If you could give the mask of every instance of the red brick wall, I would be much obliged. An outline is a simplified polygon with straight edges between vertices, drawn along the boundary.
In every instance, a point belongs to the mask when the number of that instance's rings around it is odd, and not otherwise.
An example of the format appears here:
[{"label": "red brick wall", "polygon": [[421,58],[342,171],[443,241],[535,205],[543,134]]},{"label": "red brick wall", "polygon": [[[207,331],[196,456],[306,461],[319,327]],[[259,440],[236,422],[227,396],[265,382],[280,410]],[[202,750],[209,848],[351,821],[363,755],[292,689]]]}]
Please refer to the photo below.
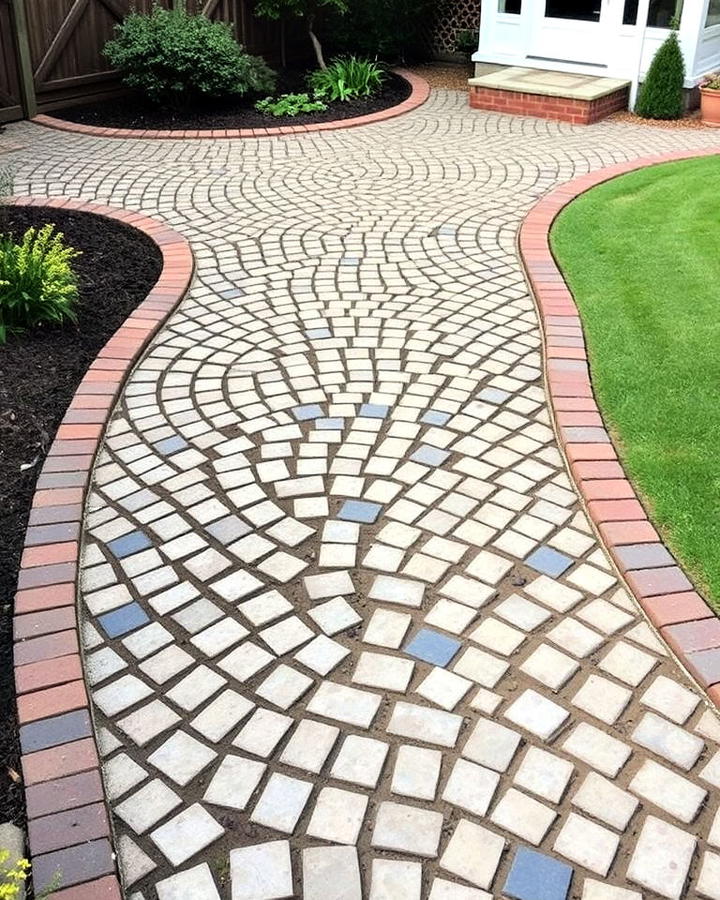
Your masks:
[{"label": "red brick wall", "polygon": [[481,87],[470,87],[470,104],[472,108],[488,110],[510,114],[527,115],[568,122],[574,124],[592,124],[619,110],[626,109],[628,105],[628,88],[621,89],[597,100],[589,101],[524,93],[514,91]]}]

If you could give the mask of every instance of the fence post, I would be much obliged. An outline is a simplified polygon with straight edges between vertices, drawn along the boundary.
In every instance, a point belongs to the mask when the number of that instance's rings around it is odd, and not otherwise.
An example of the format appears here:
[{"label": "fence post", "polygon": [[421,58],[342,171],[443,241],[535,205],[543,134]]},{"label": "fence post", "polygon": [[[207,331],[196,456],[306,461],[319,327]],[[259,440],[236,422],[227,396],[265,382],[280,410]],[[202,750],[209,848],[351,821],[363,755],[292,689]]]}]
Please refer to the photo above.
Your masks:
[{"label": "fence post", "polygon": [[18,56],[21,94],[26,116],[32,119],[38,112],[34,82],[31,56],[28,35],[26,13],[24,0],[10,0],[12,17],[14,23],[15,37]]}]

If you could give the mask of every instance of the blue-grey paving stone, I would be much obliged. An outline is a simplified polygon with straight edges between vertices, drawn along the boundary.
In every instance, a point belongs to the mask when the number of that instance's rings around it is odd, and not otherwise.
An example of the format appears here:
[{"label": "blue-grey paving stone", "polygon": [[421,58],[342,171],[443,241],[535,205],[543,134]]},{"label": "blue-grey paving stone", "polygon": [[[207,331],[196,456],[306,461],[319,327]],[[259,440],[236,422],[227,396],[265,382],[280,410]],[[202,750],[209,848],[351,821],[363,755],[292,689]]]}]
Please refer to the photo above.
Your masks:
[{"label": "blue-grey paving stone", "polygon": [[443,426],[452,416],[448,413],[436,410],[430,409],[421,417],[420,422],[423,424],[438,426]]},{"label": "blue-grey paving stone", "polygon": [[220,296],[224,299],[233,299],[244,295],[245,292],[240,288],[234,288],[221,292]]},{"label": "blue-grey paving stone", "polygon": [[451,235],[455,235],[457,232],[457,226],[451,226],[447,225],[445,226],[441,226],[438,230],[438,234],[447,236]]},{"label": "blue-grey paving stone", "polygon": [[450,455],[449,452],[438,448],[426,445],[422,445],[411,455],[410,459],[415,462],[432,466],[438,466],[443,464]]},{"label": "blue-grey paving stone", "polygon": [[126,634],[145,624],[150,620],[142,608],[137,603],[133,602],[103,615],[99,617],[98,621],[108,637],[113,638]]},{"label": "blue-grey paving stone", "polygon": [[564,573],[573,563],[572,559],[546,546],[541,546],[530,555],[525,563],[538,571],[551,577],[558,577]]},{"label": "blue-grey paving stone", "polygon": [[675,560],[664,545],[659,543],[651,544],[645,544],[627,545],[615,548],[614,552],[620,559],[624,567],[630,570],[650,568],[656,568],[676,565]]},{"label": "blue-grey paving stone", "polygon": [[315,427],[320,430],[342,430],[344,427],[344,418],[323,418],[315,420]]},{"label": "blue-grey paving stone", "polygon": [[502,404],[510,396],[508,392],[494,388],[485,388],[477,395],[479,400],[496,404]]},{"label": "blue-grey paving stone", "polygon": [[324,414],[320,406],[316,404],[310,404],[310,405],[295,407],[292,409],[292,413],[298,421],[304,421],[321,418]]},{"label": "blue-grey paving stone", "polygon": [[461,646],[461,642],[429,629],[420,629],[405,647],[405,652],[414,657],[429,663],[442,667],[446,666],[458,651]]},{"label": "blue-grey paving stone", "polygon": [[350,500],[345,501],[338,514],[337,518],[348,521],[352,521],[367,524],[371,524],[375,522],[381,513],[382,507],[380,504],[365,501]]},{"label": "blue-grey paving stone", "polygon": [[33,722],[23,726],[19,729],[21,746],[23,753],[28,753],[49,748],[84,738],[92,735],[92,727],[88,710],[77,710],[37,722]]},{"label": "blue-grey paving stone", "polygon": [[362,404],[360,410],[359,414],[361,417],[380,418],[385,418],[388,414],[389,410],[389,406],[376,404]]},{"label": "blue-grey paving stone", "polygon": [[306,331],[306,337],[311,340],[328,338],[332,337],[331,329],[323,328],[319,328],[317,329],[310,329]]},{"label": "blue-grey paving stone", "polygon": [[525,847],[519,847],[504,886],[503,893],[515,900],[566,900],[574,870],[569,866],[543,854]]},{"label": "blue-grey paving stone", "polygon": [[340,259],[340,266],[358,266],[360,261],[359,257],[349,256],[345,256]]},{"label": "blue-grey paving stone", "polygon": [[143,533],[139,531],[135,531],[128,534],[124,535],[109,542],[107,546],[111,553],[118,559],[122,559],[131,555],[147,549],[152,546],[151,540]]},{"label": "blue-grey paving stone", "polygon": [[188,446],[187,442],[179,435],[175,435],[160,441],[153,446],[159,452],[165,455],[171,454],[187,448]]},{"label": "blue-grey paving stone", "polygon": [[229,515],[211,524],[206,526],[206,530],[214,537],[223,544],[226,545],[250,533],[253,529],[249,524],[234,515]]}]

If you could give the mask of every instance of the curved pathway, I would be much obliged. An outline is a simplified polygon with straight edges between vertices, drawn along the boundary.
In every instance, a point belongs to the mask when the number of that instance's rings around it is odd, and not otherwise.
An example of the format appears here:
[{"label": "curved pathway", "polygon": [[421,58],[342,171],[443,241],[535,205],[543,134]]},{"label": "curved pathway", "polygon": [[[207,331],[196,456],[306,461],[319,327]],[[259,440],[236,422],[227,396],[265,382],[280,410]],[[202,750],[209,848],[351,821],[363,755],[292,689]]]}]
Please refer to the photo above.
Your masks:
[{"label": "curved pathway", "polygon": [[655,152],[712,145],[715,134],[608,124],[588,128],[471,112],[462,94],[436,92],[421,110],[392,122],[351,131],[245,142],[106,141],[15,125],[8,134],[34,151],[19,158],[18,191],[96,199],[161,217],[191,241],[198,265],[193,289],[132,374],[107,435],[88,502],[81,591],[85,658],[126,896],[136,900],[204,900],[285,897],[462,900],[495,896],[555,900],[720,897],[720,724],[631,601],[591,530],[557,447],[545,396],[537,318],[515,251],[518,226],[535,201],[556,184],[603,165]]}]

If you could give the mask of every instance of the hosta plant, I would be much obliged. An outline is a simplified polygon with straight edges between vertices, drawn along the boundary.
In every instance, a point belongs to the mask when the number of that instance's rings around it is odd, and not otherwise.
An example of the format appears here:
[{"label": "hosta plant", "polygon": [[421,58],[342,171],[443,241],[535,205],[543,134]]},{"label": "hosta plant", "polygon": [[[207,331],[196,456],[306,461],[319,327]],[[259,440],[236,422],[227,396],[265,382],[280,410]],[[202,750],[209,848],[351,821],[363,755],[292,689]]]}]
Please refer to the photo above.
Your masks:
[{"label": "hosta plant", "polygon": [[38,230],[33,227],[29,228],[18,243],[8,234],[0,235],[0,343],[4,343],[9,335],[45,324],[60,324],[67,320],[76,321],[75,307],[78,297],[77,279],[72,263],[80,253],[64,243],[63,235],[55,230],[53,225],[49,224]]}]

